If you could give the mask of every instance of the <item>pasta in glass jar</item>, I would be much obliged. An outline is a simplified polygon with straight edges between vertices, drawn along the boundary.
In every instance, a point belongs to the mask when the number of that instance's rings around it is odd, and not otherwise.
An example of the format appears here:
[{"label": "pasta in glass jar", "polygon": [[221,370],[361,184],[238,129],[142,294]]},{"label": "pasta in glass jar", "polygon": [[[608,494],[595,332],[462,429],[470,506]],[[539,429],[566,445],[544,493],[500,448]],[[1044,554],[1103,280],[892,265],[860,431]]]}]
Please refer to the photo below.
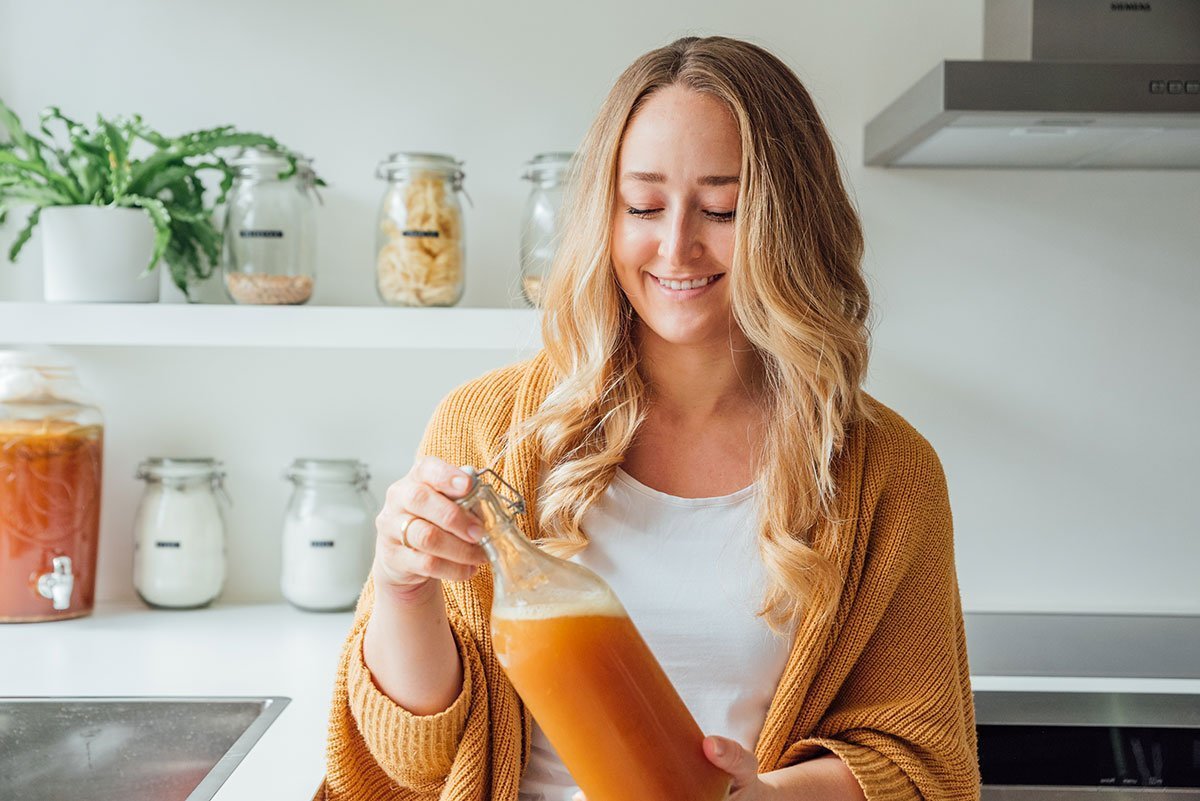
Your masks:
[{"label": "pasta in glass jar", "polygon": [[422,153],[392,153],[378,166],[377,175],[388,182],[379,213],[376,248],[376,283],[379,297],[385,304],[404,306],[453,306],[461,299],[465,286],[465,237],[462,208],[458,195],[462,190],[463,173],[460,162],[447,155]]}]

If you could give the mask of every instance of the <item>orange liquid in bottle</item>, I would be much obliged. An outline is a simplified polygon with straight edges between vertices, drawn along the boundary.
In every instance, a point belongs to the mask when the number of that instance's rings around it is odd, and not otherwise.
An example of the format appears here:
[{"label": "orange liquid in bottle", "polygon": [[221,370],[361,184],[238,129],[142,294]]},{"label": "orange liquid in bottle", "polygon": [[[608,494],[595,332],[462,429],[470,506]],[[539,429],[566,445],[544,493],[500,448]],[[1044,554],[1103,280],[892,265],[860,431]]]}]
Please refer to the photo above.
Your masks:
[{"label": "orange liquid in bottle", "polygon": [[627,614],[614,600],[594,604],[548,605],[493,610],[492,630],[498,661],[589,801],[717,801],[726,797],[731,777],[710,763],[701,750],[704,735]]},{"label": "orange liquid in bottle", "polygon": [[[83,616],[93,610],[100,507],[102,452],[102,428],[97,425],[82,426],[62,420],[0,420],[0,622],[49,620]],[[37,589],[38,576],[52,571],[52,558],[63,555],[71,557],[74,582],[69,609],[54,611],[51,600],[41,596]]]}]

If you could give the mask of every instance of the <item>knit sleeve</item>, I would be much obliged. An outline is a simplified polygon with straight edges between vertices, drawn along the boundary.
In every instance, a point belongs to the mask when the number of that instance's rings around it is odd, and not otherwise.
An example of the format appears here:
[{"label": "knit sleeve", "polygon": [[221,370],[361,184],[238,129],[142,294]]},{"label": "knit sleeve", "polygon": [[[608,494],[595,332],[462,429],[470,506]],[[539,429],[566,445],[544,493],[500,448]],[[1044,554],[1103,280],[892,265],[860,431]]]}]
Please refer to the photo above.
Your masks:
[{"label": "knit sleeve", "polygon": [[[378,689],[363,658],[362,641],[374,601],[373,581],[368,580],[358,605],[355,620],[344,647],[334,689],[328,744],[326,779],[318,797],[333,801],[430,801],[441,798],[476,801],[505,796],[518,771],[520,754],[511,755],[512,744],[521,749],[521,720],[514,691],[504,684],[490,644],[490,575],[486,567],[470,582],[443,582],[446,610],[463,667],[463,687],[457,699],[443,712],[426,716],[414,715]],[[436,407],[417,454],[437,456],[453,465],[492,463],[509,418],[517,369],[508,368],[488,374],[453,391]]]},{"label": "knit sleeve", "polygon": [[980,797],[975,721],[960,597],[955,570],[951,514],[944,472],[932,447],[914,432],[907,443],[889,442],[890,451],[905,453],[897,469],[867,471],[867,497],[875,502],[863,510],[859,525],[869,526],[846,624],[832,653],[832,673],[843,677],[830,705],[810,736],[792,743],[783,760],[788,765],[827,750],[839,756],[861,784],[868,801],[966,801]]},{"label": "knit sleeve", "polygon": [[[486,716],[477,713],[487,707],[482,665],[477,649],[461,621],[451,615],[451,624],[463,664],[463,687],[458,697],[446,711],[431,715],[415,715],[394,702],[377,687],[363,658],[362,643],[374,598],[373,583],[368,580],[339,665],[327,753],[327,772],[325,798],[418,801],[438,798],[448,776],[455,771],[457,763],[478,760],[478,748],[486,739]],[[470,766],[462,764],[456,769],[467,774]]]}]

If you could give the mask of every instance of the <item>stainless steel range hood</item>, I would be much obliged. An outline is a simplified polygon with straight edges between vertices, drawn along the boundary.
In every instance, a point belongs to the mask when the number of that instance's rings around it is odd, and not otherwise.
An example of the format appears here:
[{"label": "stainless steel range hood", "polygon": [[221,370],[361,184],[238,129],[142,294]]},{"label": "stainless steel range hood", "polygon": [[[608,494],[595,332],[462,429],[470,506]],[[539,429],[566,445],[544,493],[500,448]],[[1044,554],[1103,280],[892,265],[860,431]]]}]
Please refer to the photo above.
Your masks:
[{"label": "stainless steel range hood", "polygon": [[984,61],[943,61],[867,124],[863,141],[866,165],[900,167],[950,167],[1200,169],[1200,0],[1151,0],[1147,2],[1116,2],[1112,0],[985,0]]}]

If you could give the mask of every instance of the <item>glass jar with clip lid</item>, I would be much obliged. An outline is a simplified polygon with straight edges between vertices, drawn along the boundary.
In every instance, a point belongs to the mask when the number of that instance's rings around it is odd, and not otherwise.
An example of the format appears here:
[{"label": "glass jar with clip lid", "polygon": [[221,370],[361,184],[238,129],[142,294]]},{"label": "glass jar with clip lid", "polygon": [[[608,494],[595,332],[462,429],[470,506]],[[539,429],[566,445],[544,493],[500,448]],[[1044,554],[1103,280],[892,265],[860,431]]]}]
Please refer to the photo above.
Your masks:
[{"label": "glass jar with clip lid", "polygon": [[523,178],[530,181],[532,185],[523,210],[520,245],[521,288],[523,296],[531,306],[540,306],[544,287],[558,244],[565,182],[573,152],[538,153],[527,165]]},{"label": "glass jar with clip lid", "polygon": [[225,509],[231,502],[223,487],[225,473],[221,462],[211,458],[153,458],[142,461],[135,476],[145,481],[146,486],[135,516],[134,530],[133,577],[136,592],[150,607],[179,609],[205,607],[220,595],[226,576],[226,532]]},{"label": "glass jar with clip lid", "polygon": [[374,520],[377,508],[369,490],[370,475],[366,464],[354,459],[300,459],[295,460],[283,475],[295,485],[284,516],[282,552],[281,591],[285,598],[297,608],[312,611],[335,611],[353,608],[371,568],[374,556],[375,534]]},{"label": "glass jar with clip lid", "polygon": [[685,798],[691,801],[717,801],[725,798],[732,778],[712,764],[702,753],[704,735],[608,583],[583,566],[545,554],[522,535],[510,513],[522,514],[526,506],[515,490],[491,470],[467,470],[473,477],[472,488],[457,503],[480,520],[487,533],[480,543],[490,562],[494,585],[490,630],[498,661],[589,801],[620,801],[631,798]]},{"label": "glass jar with clip lid", "polygon": [[376,252],[376,284],[379,297],[385,304],[404,306],[453,306],[461,300],[465,286],[465,233],[459,193],[464,193],[462,163],[443,153],[391,153],[377,168],[376,175],[389,183],[381,201],[377,227]]},{"label": "glass jar with clip lid", "polygon": [[[237,171],[226,204],[222,258],[224,284],[229,297],[237,304],[295,305],[306,303],[312,296],[316,275],[316,213],[313,199],[320,200],[316,187],[321,184],[313,169],[311,159],[266,148],[242,148],[229,163]],[[294,171],[289,157],[295,159]]]}]

